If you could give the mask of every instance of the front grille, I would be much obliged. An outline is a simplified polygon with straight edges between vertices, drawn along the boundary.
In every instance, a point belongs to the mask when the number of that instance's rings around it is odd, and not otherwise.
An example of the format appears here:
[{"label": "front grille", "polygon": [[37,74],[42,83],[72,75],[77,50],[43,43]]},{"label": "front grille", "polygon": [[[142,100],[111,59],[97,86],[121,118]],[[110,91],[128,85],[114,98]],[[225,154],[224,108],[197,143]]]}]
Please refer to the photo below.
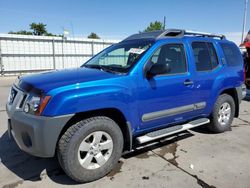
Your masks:
[{"label": "front grille", "polygon": [[23,94],[23,97],[19,105],[19,108],[22,108],[27,97],[26,93],[24,96]]},{"label": "front grille", "polygon": [[13,109],[19,110],[17,109],[22,109],[28,96],[28,95],[29,94],[25,93],[19,89],[14,86],[11,89],[9,96],[8,103],[9,108],[15,110]]},{"label": "front grille", "polygon": [[8,113],[11,117],[16,111],[22,111],[24,105],[29,95],[18,88],[14,86],[11,89],[9,96],[9,97],[6,107],[8,111]]}]

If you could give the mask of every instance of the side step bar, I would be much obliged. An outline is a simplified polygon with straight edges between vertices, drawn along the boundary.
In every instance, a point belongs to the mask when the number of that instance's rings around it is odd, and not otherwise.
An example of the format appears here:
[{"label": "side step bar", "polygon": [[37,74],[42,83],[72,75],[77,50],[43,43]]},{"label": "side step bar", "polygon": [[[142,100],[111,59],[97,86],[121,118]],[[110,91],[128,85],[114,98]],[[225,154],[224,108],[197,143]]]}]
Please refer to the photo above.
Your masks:
[{"label": "side step bar", "polygon": [[196,127],[209,123],[211,121],[207,118],[202,118],[190,122],[186,124],[178,125],[163,129],[148,133],[148,134],[138,137],[136,139],[140,144],[144,143],[157,139],[174,134],[180,132]]}]

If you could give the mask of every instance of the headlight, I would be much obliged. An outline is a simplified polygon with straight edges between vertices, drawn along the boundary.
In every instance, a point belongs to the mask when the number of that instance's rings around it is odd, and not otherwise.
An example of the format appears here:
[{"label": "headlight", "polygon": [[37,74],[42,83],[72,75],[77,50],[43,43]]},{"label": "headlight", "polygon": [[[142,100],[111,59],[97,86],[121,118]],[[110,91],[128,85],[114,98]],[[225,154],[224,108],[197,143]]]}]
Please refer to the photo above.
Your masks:
[{"label": "headlight", "polygon": [[8,103],[11,105],[13,103],[16,96],[17,92],[15,89],[11,88],[11,91],[8,98]]},{"label": "headlight", "polygon": [[24,112],[27,113],[40,116],[42,112],[46,106],[49,101],[51,97],[49,96],[42,97],[34,96],[29,96],[27,99],[23,109]]}]

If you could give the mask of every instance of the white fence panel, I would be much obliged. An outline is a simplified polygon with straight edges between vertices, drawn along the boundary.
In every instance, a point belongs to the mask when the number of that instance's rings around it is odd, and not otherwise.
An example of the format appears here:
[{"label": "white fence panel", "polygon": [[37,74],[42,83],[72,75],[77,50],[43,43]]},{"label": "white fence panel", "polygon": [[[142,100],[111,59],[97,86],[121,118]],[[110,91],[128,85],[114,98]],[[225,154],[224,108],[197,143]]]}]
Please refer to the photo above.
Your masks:
[{"label": "white fence panel", "polygon": [[102,50],[107,47],[120,41],[114,40],[86,39],[80,38],[67,38],[55,37],[33,36],[20,35],[6,34],[0,34],[0,70],[1,74],[9,74],[27,72],[41,71],[45,70],[58,69],[78,67],[81,65],[94,55]]}]

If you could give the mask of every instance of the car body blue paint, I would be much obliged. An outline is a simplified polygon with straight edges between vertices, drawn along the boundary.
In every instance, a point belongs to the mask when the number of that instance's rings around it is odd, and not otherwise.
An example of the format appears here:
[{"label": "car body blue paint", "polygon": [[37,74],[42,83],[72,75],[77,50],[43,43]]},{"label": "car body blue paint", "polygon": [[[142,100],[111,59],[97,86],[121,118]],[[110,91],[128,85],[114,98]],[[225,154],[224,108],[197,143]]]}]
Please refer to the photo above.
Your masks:
[{"label": "car body blue paint", "polygon": [[[100,80],[88,82],[79,83],[61,87],[55,89],[48,92],[48,95],[51,95],[53,99],[50,101],[43,113],[44,116],[53,116],[64,115],[68,114],[77,113],[107,108],[114,108],[121,111],[124,115],[126,119],[130,119],[132,124],[133,116],[136,112],[136,105],[134,95],[135,90],[136,92],[136,85],[132,76],[126,75],[121,75],[121,76]],[[134,125],[136,124],[134,121]]]},{"label": "car body blue paint", "polygon": [[32,75],[24,76],[22,77],[22,81],[26,82],[34,86],[38,89],[42,90],[46,93],[51,90],[57,88],[74,84],[92,81],[95,80],[100,80],[109,78],[118,76],[116,75],[94,69],[84,68],[72,68],[74,69],[69,69],[50,71]]},{"label": "car body blue paint", "polygon": [[[127,74],[121,74],[121,75],[110,73],[95,69],[80,68],[68,70],[56,71],[24,77],[23,80],[44,91],[46,95],[50,95],[52,97],[42,114],[44,116],[59,116],[68,114],[72,114],[94,110],[112,108],[119,110],[123,113],[127,121],[132,125],[133,135],[139,134],[174,123],[184,122],[197,117],[208,117],[219,94],[226,89],[237,87],[244,83],[243,72],[243,59],[242,66],[234,67],[229,67],[222,62],[224,55],[218,43],[232,43],[226,40],[218,40],[210,38],[200,37],[184,37],[182,38],[170,38],[157,40],[146,52]],[[185,73],[177,75],[163,75],[157,76],[149,80],[145,76],[144,66],[155,50],[157,50],[161,45],[171,43],[183,44],[186,50],[186,56],[188,71]],[[219,65],[214,70],[206,72],[197,72],[195,66],[194,58],[191,43],[195,41],[201,41],[212,42],[218,55]],[[205,108],[185,113],[162,118],[146,122],[142,122],[142,115],[148,113],[192,104],[201,102],[206,102]],[[194,85],[184,87],[183,82],[187,79],[194,80]]]}]

